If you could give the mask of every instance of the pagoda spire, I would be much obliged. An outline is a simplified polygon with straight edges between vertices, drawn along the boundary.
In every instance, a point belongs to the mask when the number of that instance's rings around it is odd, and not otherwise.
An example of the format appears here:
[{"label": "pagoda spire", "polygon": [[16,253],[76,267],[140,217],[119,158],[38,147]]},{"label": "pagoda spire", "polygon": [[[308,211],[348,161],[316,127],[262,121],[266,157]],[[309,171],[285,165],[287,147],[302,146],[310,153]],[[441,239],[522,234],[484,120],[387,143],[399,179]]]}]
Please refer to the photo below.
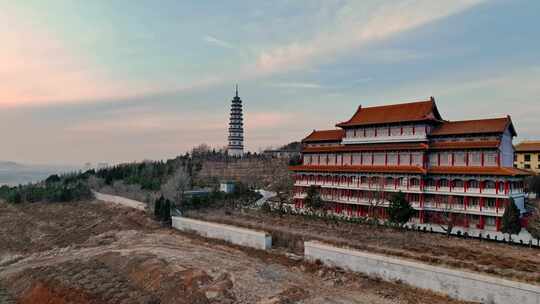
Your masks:
[{"label": "pagoda spire", "polygon": [[235,97],[238,97],[238,84],[236,84],[236,88],[235,93],[236,91]]}]

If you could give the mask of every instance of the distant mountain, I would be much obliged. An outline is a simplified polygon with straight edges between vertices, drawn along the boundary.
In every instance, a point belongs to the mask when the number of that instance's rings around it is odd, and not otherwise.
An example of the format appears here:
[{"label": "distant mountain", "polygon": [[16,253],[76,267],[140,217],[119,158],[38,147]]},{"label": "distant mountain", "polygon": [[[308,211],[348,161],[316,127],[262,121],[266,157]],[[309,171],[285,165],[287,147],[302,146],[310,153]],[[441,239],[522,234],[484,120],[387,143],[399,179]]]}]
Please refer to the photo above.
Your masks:
[{"label": "distant mountain", "polygon": [[21,164],[11,161],[0,161],[0,170],[9,169],[23,169],[25,166]]},{"label": "distant mountain", "polygon": [[44,165],[38,165],[22,164],[11,161],[0,161],[0,185],[15,185],[31,183],[40,181],[52,174],[58,174],[76,171],[81,168],[70,166]]}]

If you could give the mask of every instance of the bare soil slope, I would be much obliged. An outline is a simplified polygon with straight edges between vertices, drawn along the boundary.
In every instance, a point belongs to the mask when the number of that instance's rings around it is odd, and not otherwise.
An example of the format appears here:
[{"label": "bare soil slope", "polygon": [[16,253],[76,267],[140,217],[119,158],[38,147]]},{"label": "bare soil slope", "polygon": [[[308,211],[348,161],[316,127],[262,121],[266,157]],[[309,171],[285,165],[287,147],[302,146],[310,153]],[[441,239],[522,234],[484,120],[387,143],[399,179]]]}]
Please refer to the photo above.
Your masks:
[{"label": "bare soil slope", "polygon": [[271,253],[229,245],[159,227],[142,212],[98,202],[72,204],[39,204],[12,206],[0,202],[0,264],[0,303],[221,303],[451,303],[460,303],[435,294],[410,288],[397,283],[384,283],[335,269],[329,269],[289,258],[277,253]]}]

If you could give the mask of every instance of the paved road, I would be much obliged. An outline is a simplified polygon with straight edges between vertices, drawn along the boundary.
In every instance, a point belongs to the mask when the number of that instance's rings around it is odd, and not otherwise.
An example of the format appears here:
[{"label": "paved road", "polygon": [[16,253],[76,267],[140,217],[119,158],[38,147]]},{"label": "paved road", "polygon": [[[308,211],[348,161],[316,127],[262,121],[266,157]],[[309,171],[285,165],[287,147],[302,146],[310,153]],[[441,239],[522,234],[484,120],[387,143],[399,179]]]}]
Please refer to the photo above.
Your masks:
[{"label": "paved road", "polygon": [[277,194],[274,192],[268,191],[261,189],[257,190],[257,192],[261,194],[263,197],[257,201],[256,200],[255,204],[257,207],[261,207],[264,203],[268,201],[268,199],[275,197]]},{"label": "paved road", "polygon": [[133,200],[123,197],[113,195],[105,194],[94,191],[93,192],[93,193],[96,199],[107,202],[110,202],[122,205],[128,207],[144,211],[146,207],[145,203]]}]

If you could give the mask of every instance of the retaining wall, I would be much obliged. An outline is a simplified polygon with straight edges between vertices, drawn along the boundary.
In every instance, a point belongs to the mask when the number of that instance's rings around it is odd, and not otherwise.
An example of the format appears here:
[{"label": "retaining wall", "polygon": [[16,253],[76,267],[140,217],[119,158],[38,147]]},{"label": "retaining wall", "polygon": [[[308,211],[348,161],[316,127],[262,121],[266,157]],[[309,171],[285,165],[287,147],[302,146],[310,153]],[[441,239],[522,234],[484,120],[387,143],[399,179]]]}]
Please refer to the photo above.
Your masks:
[{"label": "retaining wall", "polygon": [[312,260],[319,260],[328,265],[335,266],[378,277],[388,281],[399,280],[409,285],[442,293],[460,300],[499,304],[540,304],[540,286],[531,285],[484,275],[423,264],[360,251],[336,247],[318,242],[309,241],[304,244],[306,258]]},{"label": "retaining wall", "polygon": [[195,232],[200,235],[210,238],[220,239],[235,244],[260,249],[266,250],[271,248],[271,236],[264,232],[257,231],[226,225],[192,219],[181,217],[172,217],[172,226],[178,230]]}]

